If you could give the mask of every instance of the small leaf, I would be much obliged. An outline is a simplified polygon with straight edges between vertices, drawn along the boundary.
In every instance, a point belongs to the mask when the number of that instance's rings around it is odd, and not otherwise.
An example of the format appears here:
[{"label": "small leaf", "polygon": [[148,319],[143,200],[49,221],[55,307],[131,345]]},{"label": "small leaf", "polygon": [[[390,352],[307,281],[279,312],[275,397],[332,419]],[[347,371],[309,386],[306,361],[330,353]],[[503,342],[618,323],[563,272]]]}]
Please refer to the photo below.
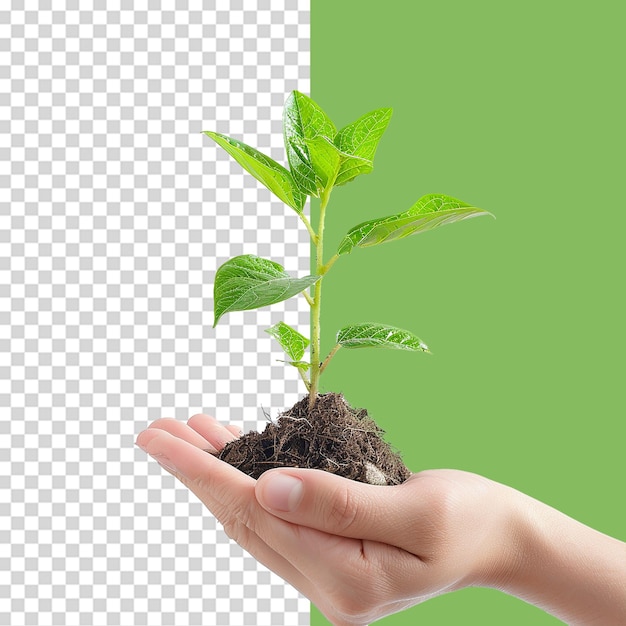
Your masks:
[{"label": "small leaf", "polygon": [[225,263],[218,269],[215,277],[214,294],[214,311],[215,315],[214,328],[225,313],[259,308],[283,301],[305,290],[318,280],[319,276],[309,276],[301,278],[293,278],[286,273],[281,265],[272,261],[252,255],[242,255],[233,258]]},{"label": "small leaf", "polygon": [[311,366],[310,363],[303,361],[282,361],[296,368],[305,372],[309,370]]},{"label": "small leaf", "polygon": [[374,156],[379,142],[389,123],[393,109],[386,108],[373,111],[363,116],[351,124],[339,131],[334,141],[339,150],[349,156],[342,163],[335,182],[336,186],[344,184],[361,174],[372,172]]},{"label": "small leaf", "polygon": [[285,352],[293,362],[299,362],[302,358],[306,349],[311,341],[290,326],[281,321],[265,331],[277,340]]},{"label": "small leaf", "polygon": [[258,180],[280,199],[301,214],[307,197],[300,190],[289,171],[271,158],[248,145],[235,139],[210,131],[203,131],[230,154],[241,166]]},{"label": "small leaf", "polygon": [[319,164],[315,157],[316,147],[310,141],[326,137],[331,141],[335,137],[336,129],[333,123],[323,110],[310,98],[295,90],[286,101],[283,116],[283,128],[285,145],[291,172],[296,183],[304,193],[317,197],[321,189],[325,187],[322,174],[318,169]]},{"label": "small leaf", "polygon": [[399,239],[447,224],[482,215],[491,215],[491,213],[472,206],[454,198],[439,194],[429,194],[421,198],[408,210],[399,214],[370,220],[354,227],[349,231],[339,245],[338,251],[340,255],[350,253],[354,247],[368,247]]},{"label": "small leaf", "polygon": [[337,333],[336,343],[347,348],[374,347],[381,347],[414,351],[429,352],[428,346],[415,335],[409,331],[387,325],[370,323],[363,323],[346,326]]}]

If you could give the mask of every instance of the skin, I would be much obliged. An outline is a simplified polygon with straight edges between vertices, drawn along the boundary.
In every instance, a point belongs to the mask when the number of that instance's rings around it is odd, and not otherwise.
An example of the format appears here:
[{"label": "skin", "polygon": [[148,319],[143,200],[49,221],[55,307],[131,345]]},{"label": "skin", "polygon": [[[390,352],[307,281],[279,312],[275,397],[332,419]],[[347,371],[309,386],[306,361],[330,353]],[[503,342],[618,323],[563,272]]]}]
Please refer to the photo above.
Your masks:
[{"label": "skin", "polygon": [[159,419],[138,435],[137,444],[192,491],[222,523],[228,536],[310,599],[335,626],[361,626],[447,592],[471,586],[494,587],[537,606],[569,624],[615,626],[626,624],[626,544],[589,528],[523,493],[475,474],[453,470],[435,470],[416,473],[401,486],[381,487],[354,482],[322,471],[292,468],[269,470],[256,481],[203,450],[217,451],[241,433],[233,426],[222,426],[210,416],[198,413],[185,424],[172,419]]}]

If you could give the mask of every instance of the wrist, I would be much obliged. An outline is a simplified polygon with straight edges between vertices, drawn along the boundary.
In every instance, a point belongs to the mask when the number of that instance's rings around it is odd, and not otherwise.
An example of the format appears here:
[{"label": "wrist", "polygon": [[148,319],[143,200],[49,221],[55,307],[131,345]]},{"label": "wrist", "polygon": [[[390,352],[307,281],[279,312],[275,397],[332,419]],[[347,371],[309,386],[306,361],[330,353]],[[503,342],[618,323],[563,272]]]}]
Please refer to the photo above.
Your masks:
[{"label": "wrist", "polygon": [[470,586],[488,587],[511,593],[523,567],[528,544],[532,542],[527,510],[529,498],[516,490],[494,481],[489,481],[491,485],[490,499],[493,504],[490,508],[489,541],[482,552],[482,557],[472,572],[468,582]]},{"label": "wrist", "polygon": [[626,624],[626,544],[592,529],[545,504],[507,487],[508,492],[508,512],[504,533],[505,539],[500,562],[487,586],[497,588],[539,607],[571,625],[576,624],[580,626]]}]

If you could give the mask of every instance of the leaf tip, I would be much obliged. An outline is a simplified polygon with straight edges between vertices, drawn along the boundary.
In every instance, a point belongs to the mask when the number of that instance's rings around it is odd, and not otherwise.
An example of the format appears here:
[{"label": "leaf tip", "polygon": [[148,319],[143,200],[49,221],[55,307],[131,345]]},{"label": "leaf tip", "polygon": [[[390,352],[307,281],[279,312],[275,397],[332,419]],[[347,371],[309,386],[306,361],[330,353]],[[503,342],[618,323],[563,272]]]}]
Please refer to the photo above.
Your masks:
[{"label": "leaf tip", "polygon": [[487,216],[496,219],[496,216],[492,213],[483,209],[481,209],[477,207],[471,207],[475,209],[475,210],[474,214],[469,216],[470,217],[478,217]]}]

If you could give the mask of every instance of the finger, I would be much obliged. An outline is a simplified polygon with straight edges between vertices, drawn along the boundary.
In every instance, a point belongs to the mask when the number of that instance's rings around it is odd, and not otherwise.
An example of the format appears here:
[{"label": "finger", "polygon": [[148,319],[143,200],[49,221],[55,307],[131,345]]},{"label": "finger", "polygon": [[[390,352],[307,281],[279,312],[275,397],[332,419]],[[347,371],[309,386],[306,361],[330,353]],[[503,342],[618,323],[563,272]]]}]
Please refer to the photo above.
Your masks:
[{"label": "finger", "polygon": [[237,438],[240,434],[235,434],[234,430],[221,424],[212,417],[205,414],[196,414],[188,420],[187,425],[194,430],[205,439],[218,451],[222,449],[227,443]]},{"label": "finger", "polygon": [[[284,578],[319,605],[328,605],[328,598],[344,597],[346,588],[361,592],[366,585],[366,594],[378,601],[389,601],[390,597],[406,597],[405,585],[415,577],[415,568],[421,565],[418,559],[409,553],[392,546],[332,535],[316,529],[299,526],[276,517],[261,507],[254,496],[256,481],[225,463],[165,431],[152,430],[141,433],[137,443],[166,466],[203,501],[222,523],[228,535],[264,564]],[[406,582],[388,587],[389,576],[393,580]]]},{"label": "finger", "polygon": [[174,436],[184,440],[201,449],[210,449],[212,453],[217,451],[210,442],[195,430],[190,428],[185,424],[172,418],[161,418],[149,425],[148,429],[160,429],[168,432]]},{"label": "finger", "polygon": [[[301,527],[278,518],[260,506],[255,497],[255,480],[213,456],[164,431],[153,429],[140,434],[137,443],[160,463],[175,474],[190,490],[196,494],[222,523],[227,534],[247,550],[254,549],[259,557],[271,563],[273,568],[281,567],[285,571],[285,564],[274,558],[272,552],[280,555],[295,569],[288,572],[290,579],[298,579],[302,585],[304,579],[315,581],[318,586],[331,592],[340,580],[332,581],[325,571],[321,576],[320,554],[328,555],[333,563],[343,563],[348,571],[352,570],[351,563],[357,563],[361,554],[361,540],[334,536],[313,528]],[[300,572],[297,577],[294,570]]]},{"label": "finger", "polygon": [[[255,480],[224,462],[183,440],[179,439],[160,429],[149,429],[140,434],[136,443],[178,477],[202,500],[222,523],[227,531],[239,523],[253,531],[274,549],[282,553],[282,534],[295,535],[294,546],[299,539],[297,527],[275,516],[260,506],[255,497]],[[311,529],[302,529],[310,534],[320,535],[325,534]],[[271,539],[279,536],[273,544]],[[292,555],[284,554],[290,560]],[[326,542],[334,540],[330,536]]]},{"label": "finger", "polygon": [[415,529],[423,512],[416,483],[417,474],[401,485],[380,487],[349,480],[323,471],[307,469],[281,469],[268,470],[258,479],[255,490],[257,499],[264,508],[282,519],[339,536],[371,540],[393,545],[408,550],[415,547]]},{"label": "finger", "polygon": [[[227,534],[258,560],[270,569],[289,582],[307,597],[315,596],[315,586],[285,558],[267,545],[246,523],[251,517],[250,509],[256,507],[259,514],[271,519],[271,515],[258,506],[254,497],[253,484],[254,480],[186,441],[172,436],[167,430],[155,428],[141,432],[136,443],[174,474],[191,490],[195,493],[223,525]],[[230,475],[227,488],[212,489],[200,478],[205,475],[225,474],[219,469],[225,469]],[[275,519],[276,523],[285,524],[282,520]],[[210,483],[215,486],[217,479]]]},{"label": "finger", "polygon": [[243,432],[238,426],[232,425],[225,425],[225,428],[231,432],[237,438],[241,437],[244,433]]}]

